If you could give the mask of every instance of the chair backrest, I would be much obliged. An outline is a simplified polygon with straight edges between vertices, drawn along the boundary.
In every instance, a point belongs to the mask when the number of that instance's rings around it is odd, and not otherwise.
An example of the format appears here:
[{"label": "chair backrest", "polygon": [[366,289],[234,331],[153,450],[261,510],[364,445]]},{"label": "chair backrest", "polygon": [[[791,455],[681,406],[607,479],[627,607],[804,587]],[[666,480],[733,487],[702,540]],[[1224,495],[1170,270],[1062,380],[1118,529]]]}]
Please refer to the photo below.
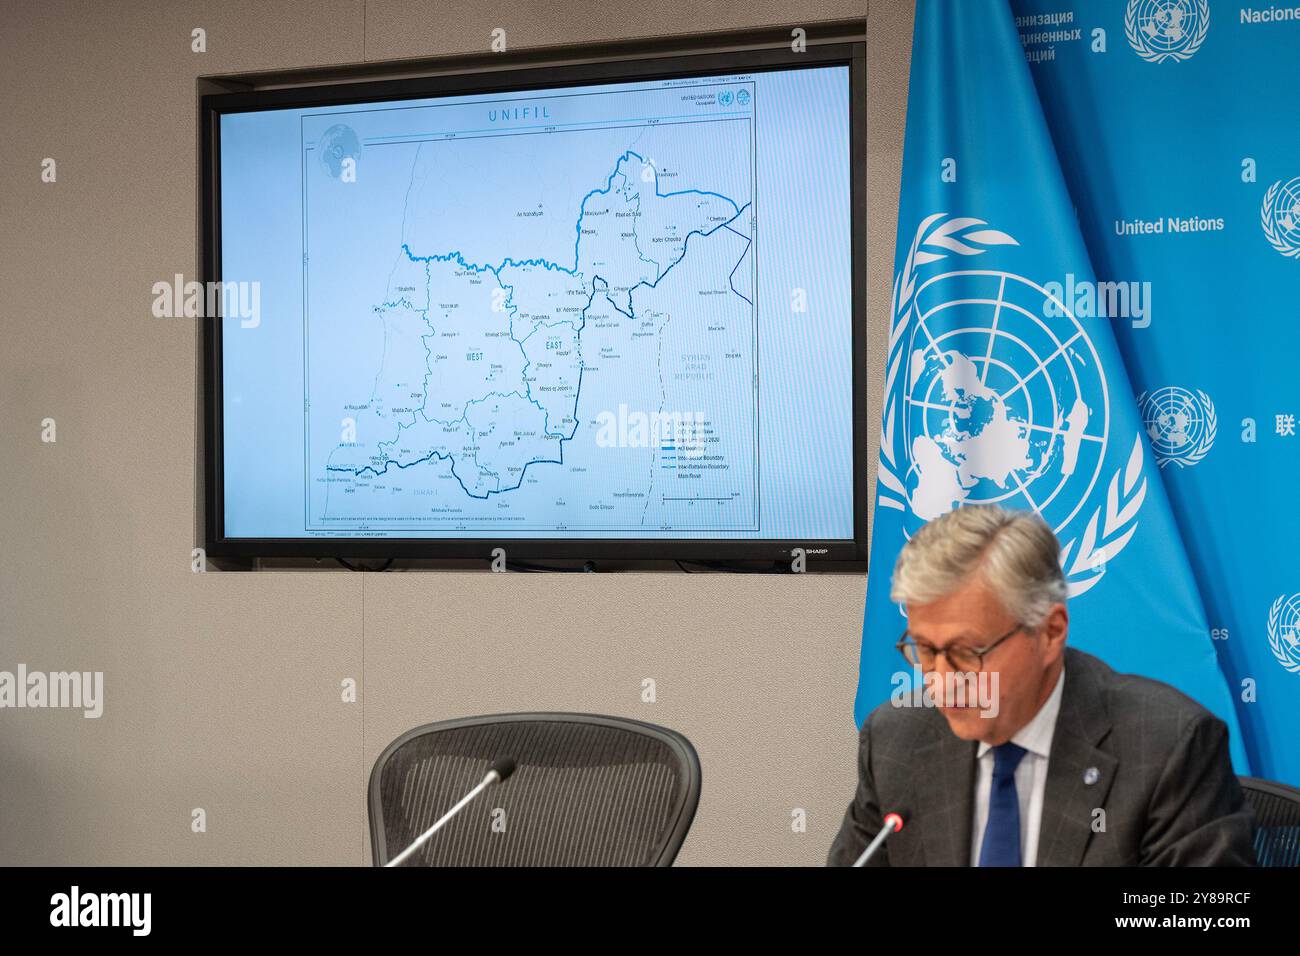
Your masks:
[{"label": "chair backrest", "polygon": [[636,720],[596,715],[557,713],[523,713],[464,718],[426,725],[403,734],[381,753],[371,773],[368,802],[374,863],[381,866],[401,852],[481,780],[494,760],[510,756],[517,762],[514,774],[501,785],[491,787],[402,864],[408,866],[671,866],[692,822],[700,792],[700,761],[689,741],[679,733]]},{"label": "chair backrest", "polygon": [[1300,867],[1300,790],[1277,782],[1248,777],[1239,777],[1240,782],[1247,798],[1254,810],[1256,823],[1255,848],[1258,865],[1266,867]]}]

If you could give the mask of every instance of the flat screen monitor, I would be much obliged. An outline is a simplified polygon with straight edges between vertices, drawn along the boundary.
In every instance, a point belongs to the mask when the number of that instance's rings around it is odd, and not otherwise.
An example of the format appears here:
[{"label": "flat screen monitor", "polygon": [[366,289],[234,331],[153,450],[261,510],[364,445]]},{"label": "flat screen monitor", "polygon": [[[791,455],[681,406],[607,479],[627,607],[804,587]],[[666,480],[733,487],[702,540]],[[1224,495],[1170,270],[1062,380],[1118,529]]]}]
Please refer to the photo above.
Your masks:
[{"label": "flat screen monitor", "polygon": [[862,45],[846,44],[797,52],[764,50],[211,95],[202,100],[205,294],[205,395],[207,550],[213,556],[487,557],[498,546],[519,559],[780,560],[801,548],[812,563],[865,559],[865,143]]}]

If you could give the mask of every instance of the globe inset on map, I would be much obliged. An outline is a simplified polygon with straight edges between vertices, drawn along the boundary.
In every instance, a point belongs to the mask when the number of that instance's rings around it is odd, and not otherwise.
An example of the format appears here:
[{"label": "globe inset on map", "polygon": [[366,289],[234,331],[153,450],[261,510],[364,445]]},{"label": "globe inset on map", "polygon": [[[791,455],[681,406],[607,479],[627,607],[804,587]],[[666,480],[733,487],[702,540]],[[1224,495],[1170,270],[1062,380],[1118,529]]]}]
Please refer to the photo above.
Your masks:
[{"label": "globe inset on map", "polygon": [[323,168],[331,177],[338,178],[342,175],[344,160],[355,159],[359,156],[361,145],[357,135],[348,125],[336,124],[327,129],[319,141],[318,150]]},{"label": "globe inset on map", "polygon": [[903,422],[911,464],[905,482],[910,508],[907,531],[961,504],[991,503],[1038,512],[1058,531],[1067,525],[1089,497],[1102,468],[1109,424],[1108,394],[1098,356],[1078,320],[1058,302],[1050,310],[1048,292],[1020,276],[997,272],[959,272],[934,277],[916,291],[907,347]]}]

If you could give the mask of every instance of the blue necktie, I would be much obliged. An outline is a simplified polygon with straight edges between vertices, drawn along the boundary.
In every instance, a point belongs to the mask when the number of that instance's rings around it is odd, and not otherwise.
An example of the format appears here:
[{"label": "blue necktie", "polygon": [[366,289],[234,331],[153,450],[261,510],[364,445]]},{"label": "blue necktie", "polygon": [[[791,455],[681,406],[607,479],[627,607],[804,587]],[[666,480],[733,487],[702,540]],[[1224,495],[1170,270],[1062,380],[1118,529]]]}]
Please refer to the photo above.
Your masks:
[{"label": "blue necktie", "polygon": [[1009,742],[993,748],[994,766],[989,801],[989,811],[979,858],[979,867],[1017,867],[1021,865],[1020,822],[1019,802],[1014,777],[1017,767],[1027,750]]}]

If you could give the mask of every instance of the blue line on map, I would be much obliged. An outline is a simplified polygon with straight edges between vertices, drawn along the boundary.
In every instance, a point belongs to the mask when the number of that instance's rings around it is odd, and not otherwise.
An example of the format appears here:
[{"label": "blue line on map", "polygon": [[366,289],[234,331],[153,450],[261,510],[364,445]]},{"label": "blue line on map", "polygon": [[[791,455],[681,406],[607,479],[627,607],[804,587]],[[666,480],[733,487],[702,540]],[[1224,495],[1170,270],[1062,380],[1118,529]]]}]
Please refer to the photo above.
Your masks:
[{"label": "blue line on map", "polygon": [[[447,422],[430,418],[421,411],[427,421],[443,424],[463,423],[477,434],[468,418],[469,406],[486,401],[493,396],[506,398],[517,397],[526,400],[543,412],[544,418],[543,434],[550,438],[558,439],[560,450],[559,459],[535,458],[523,464],[517,484],[506,488],[489,489],[485,494],[473,494],[456,471],[456,461],[453,455],[433,451],[422,457],[406,463],[386,456],[381,470],[370,464],[357,469],[341,466],[327,466],[327,471],[350,472],[357,477],[370,473],[376,477],[384,476],[392,464],[403,470],[434,459],[451,461],[451,472],[467,496],[485,501],[492,495],[516,490],[521,487],[529,465],[550,463],[564,464],[564,443],[573,438],[580,423],[577,414],[585,365],[579,360],[577,385],[573,399],[573,426],[567,435],[550,431],[549,411],[531,396],[531,387],[525,381],[525,392],[491,392],[481,398],[468,400],[460,418]],[[511,311],[510,338],[519,345],[525,361],[523,371],[525,375],[531,363],[522,344],[536,332],[536,327],[522,341],[514,335],[513,320],[518,308],[511,303],[514,288],[502,279],[501,272],[509,266],[520,267],[535,266],[577,277],[580,258],[581,227],[588,200],[593,196],[609,194],[624,162],[632,157],[654,170],[640,154],[628,149],[619,157],[603,188],[591,190],[583,197],[575,226],[574,267],[568,268],[543,258],[517,259],[506,257],[496,266],[467,262],[460,251],[418,257],[404,241],[401,248],[410,261],[425,263],[426,287],[429,280],[429,264],[433,262],[455,262],[463,268],[478,273],[491,272],[500,287],[508,292],[505,303]],[[719,193],[695,189],[661,192],[659,188],[659,174],[655,168],[655,196],[661,198],[688,195],[716,197],[730,204],[736,212],[731,218],[706,231],[690,230],[682,240],[681,253],[667,268],[661,270],[652,283],[642,280],[627,290],[628,312],[624,310],[609,297],[609,281],[598,274],[593,274],[591,292],[581,314],[581,322],[574,331],[579,340],[600,282],[606,299],[616,310],[632,319],[636,317],[631,294],[640,287],[655,288],[672,269],[685,258],[690,238],[696,234],[706,238],[723,227],[746,240],[747,245],[728,278],[732,291],[752,307],[753,303],[735,288],[731,278],[749,250],[753,240],[731,228],[730,224],[742,215],[750,204],[739,208],[731,198]],[[403,305],[422,314],[428,324],[427,309],[417,309],[405,298],[393,303],[384,303],[384,307]],[[379,450],[400,443],[400,432],[409,425],[398,421],[398,438],[378,443]],[[568,320],[560,320],[552,324],[538,323],[549,328],[562,324],[573,324]],[[431,352],[426,344],[426,363]],[[496,475],[480,465],[481,471]],[[642,260],[658,264],[641,256]]]}]

